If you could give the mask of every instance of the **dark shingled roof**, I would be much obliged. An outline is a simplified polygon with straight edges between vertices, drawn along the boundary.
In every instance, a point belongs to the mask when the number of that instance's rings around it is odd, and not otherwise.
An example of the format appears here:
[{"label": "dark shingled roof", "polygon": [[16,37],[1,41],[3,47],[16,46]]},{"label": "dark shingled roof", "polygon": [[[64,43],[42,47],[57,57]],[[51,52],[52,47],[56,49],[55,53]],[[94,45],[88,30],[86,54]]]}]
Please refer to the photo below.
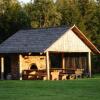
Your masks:
[{"label": "dark shingled roof", "polygon": [[13,35],[5,41],[0,45],[0,53],[21,53],[36,52],[44,52],[45,48],[46,49],[55,41],[63,34],[69,29],[66,27],[59,27],[57,28],[51,28],[37,29],[23,30],[19,31]]}]

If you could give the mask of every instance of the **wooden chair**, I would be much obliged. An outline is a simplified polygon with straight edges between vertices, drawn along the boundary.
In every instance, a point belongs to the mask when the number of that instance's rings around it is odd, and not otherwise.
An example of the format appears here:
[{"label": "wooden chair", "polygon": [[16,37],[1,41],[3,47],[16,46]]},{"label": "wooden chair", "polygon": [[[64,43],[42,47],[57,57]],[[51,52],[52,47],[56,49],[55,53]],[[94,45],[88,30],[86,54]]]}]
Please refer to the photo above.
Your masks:
[{"label": "wooden chair", "polygon": [[50,79],[55,80],[59,80],[59,71],[56,71],[56,70],[52,72],[51,73],[52,78]]},{"label": "wooden chair", "polygon": [[75,72],[76,78],[82,78],[83,70],[85,69],[77,69]]},{"label": "wooden chair", "polygon": [[63,74],[62,76],[62,80],[66,80],[68,76],[68,74]]},{"label": "wooden chair", "polygon": [[69,77],[70,80],[74,80],[76,76],[75,74],[71,74]]}]

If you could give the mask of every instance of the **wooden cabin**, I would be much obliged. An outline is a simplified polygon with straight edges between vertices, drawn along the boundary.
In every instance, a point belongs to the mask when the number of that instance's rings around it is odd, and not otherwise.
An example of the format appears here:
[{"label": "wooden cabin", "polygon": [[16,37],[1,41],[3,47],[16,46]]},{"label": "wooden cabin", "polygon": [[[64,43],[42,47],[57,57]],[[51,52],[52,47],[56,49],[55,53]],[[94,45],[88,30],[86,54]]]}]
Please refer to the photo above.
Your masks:
[{"label": "wooden cabin", "polygon": [[100,52],[86,37],[75,25],[73,27],[69,28],[65,27],[49,28],[38,29],[22,30],[19,31],[3,42],[0,46],[0,72],[0,78],[3,79],[21,79],[19,80],[26,79],[30,79],[37,80],[41,79],[46,80],[57,80],[61,79],[62,80],[67,79],[71,79],[79,77],[81,77],[84,75],[89,75],[87,76],[91,77],[91,53],[98,54],[100,54]]}]

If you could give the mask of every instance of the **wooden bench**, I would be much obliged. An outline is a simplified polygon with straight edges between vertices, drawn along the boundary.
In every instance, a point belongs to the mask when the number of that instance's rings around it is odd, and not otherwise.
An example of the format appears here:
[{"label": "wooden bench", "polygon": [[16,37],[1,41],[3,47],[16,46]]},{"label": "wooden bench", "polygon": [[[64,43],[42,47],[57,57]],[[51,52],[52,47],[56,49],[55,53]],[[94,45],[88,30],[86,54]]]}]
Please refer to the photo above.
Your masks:
[{"label": "wooden bench", "polygon": [[43,80],[41,79],[46,80],[46,77],[47,75],[45,70],[23,70],[23,74],[22,75],[24,80],[33,80],[31,79],[35,80],[39,80],[40,79],[41,80]]}]

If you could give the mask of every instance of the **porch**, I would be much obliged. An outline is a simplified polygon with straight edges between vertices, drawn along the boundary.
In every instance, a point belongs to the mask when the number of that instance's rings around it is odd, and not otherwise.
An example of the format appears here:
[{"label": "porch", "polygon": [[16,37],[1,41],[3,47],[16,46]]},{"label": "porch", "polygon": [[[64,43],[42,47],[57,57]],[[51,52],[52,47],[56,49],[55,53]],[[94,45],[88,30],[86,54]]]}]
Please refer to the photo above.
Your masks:
[{"label": "porch", "polygon": [[[75,53],[58,52],[48,52],[44,54],[33,54],[25,56],[25,54],[15,55],[14,54],[10,55],[10,54],[8,55],[9,59],[7,60],[6,57],[2,56],[1,59],[1,75],[0,73],[1,79],[7,79],[9,72],[12,79],[29,80],[59,80],[74,79],[85,76],[91,77],[91,57],[90,52],[85,52],[79,53],[73,52]],[[31,68],[30,65],[35,64],[35,62],[37,66],[35,68]],[[8,65],[7,61],[11,63],[9,63]],[[5,66],[6,64],[7,62],[7,66]],[[42,66],[39,65],[41,64]]]},{"label": "porch", "polygon": [[46,62],[47,64],[46,69],[42,70],[34,69],[27,70],[23,70],[23,76],[22,74],[23,79],[29,79],[40,80],[38,79],[43,80],[63,80],[70,79],[83,78],[84,76],[89,77],[91,77],[91,72],[90,57],[89,58],[90,54],[91,53],[66,53],[62,52],[64,53],[60,52],[59,53],[57,52],[50,52],[46,54],[46,59],[47,57]]}]

